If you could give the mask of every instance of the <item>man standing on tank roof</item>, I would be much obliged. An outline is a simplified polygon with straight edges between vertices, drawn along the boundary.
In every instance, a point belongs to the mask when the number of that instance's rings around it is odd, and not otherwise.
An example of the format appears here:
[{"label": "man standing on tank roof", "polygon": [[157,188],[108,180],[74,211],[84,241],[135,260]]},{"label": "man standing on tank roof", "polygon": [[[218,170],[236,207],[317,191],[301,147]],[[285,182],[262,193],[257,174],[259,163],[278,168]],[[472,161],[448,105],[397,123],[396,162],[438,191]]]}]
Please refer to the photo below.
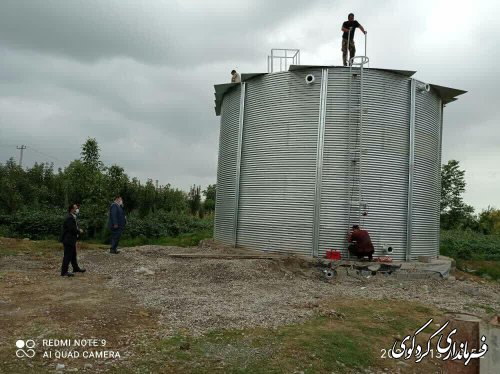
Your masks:
[{"label": "man standing on tank roof", "polygon": [[341,29],[343,32],[342,41],[342,45],[341,49],[343,54],[343,65],[347,67],[347,54],[348,42],[349,44],[349,49],[350,59],[354,57],[356,51],[354,41],[354,37],[355,29],[358,28],[365,34],[367,34],[363,27],[358,21],[354,20],[354,14],[350,13],[348,16],[348,21],[344,22]]}]

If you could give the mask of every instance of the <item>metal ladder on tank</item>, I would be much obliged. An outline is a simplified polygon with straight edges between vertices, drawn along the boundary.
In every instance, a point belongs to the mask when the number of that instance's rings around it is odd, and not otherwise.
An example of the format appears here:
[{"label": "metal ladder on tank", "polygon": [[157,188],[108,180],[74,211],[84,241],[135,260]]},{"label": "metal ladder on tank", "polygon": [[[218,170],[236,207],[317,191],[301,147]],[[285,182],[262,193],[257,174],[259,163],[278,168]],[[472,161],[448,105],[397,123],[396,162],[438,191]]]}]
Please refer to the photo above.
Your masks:
[{"label": "metal ladder on tank", "polygon": [[[367,56],[355,56],[349,60],[349,79],[348,114],[348,195],[348,213],[347,232],[345,238],[345,246],[348,258],[350,261],[350,254],[348,248],[348,235],[353,224],[359,224],[363,213],[366,209],[366,205],[363,201],[361,178],[362,170],[362,141],[363,119],[363,66],[370,61]],[[366,50],[366,39],[365,41],[365,52]]]}]

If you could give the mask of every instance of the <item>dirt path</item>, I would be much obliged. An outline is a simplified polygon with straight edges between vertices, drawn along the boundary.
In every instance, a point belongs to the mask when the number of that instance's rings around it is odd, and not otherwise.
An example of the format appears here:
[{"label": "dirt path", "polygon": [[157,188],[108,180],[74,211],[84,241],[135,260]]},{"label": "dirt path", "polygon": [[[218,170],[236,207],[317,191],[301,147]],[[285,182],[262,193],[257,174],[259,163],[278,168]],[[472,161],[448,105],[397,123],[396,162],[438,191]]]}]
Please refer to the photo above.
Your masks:
[{"label": "dirt path", "polygon": [[[21,256],[0,258],[1,281],[0,286],[0,332],[0,357],[4,360],[1,366],[4,373],[33,372],[55,367],[57,362],[64,363],[67,367],[71,367],[71,360],[44,359],[38,355],[33,360],[25,359],[15,360],[15,344],[18,339],[33,339],[39,342],[43,339],[106,339],[106,350],[119,351],[121,356],[120,362],[114,359],[88,361],[87,369],[96,372],[103,371],[112,366],[121,366],[132,358],[133,350],[130,343],[140,335],[146,335],[156,327],[156,321],[145,307],[138,304],[131,295],[118,289],[105,286],[108,281],[105,276],[91,272],[80,274],[71,279],[58,277],[57,266],[50,259],[34,260]],[[37,353],[42,348],[37,347]]]}]

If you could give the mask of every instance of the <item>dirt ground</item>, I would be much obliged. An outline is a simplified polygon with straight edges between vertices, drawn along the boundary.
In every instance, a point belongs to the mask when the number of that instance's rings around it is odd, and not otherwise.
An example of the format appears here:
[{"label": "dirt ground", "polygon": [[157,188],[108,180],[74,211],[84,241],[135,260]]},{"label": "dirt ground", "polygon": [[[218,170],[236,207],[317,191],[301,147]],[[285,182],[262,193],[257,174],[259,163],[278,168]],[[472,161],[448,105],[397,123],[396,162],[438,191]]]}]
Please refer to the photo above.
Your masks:
[{"label": "dirt ground", "polygon": [[[49,372],[57,369],[57,364],[66,366],[58,371],[117,372],[141,352],[141,342],[154,336],[162,338],[175,336],[180,332],[198,336],[217,329],[270,328],[306,321],[322,308],[335,308],[335,300],[363,299],[415,301],[449,313],[471,313],[486,318],[500,311],[500,284],[463,278],[459,276],[457,280],[435,280],[401,281],[382,276],[363,278],[340,276],[332,281],[325,281],[320,268],[312,262],[297,258],[263,259],[199,258],[181,258],[168,256],[172,254],[212,254],[216,255],[249,253],[205,243],[202,247],[188,248],[150,246],[123,249],[119,255],[112,255],[101,249],[79,250],[79,263],[88,271],[71,278],[61,278],[58,274],[60,264],[58,255],[40,256],[21,255],[0,257],[0,371],[8,373],[39,371],[44,368]],[[105,349],[120,352],[120,359],[93,360],[79,366],[68,359],[45,359],[38,356],[33,360],[23,358],[17,361],[14,356],[16,339],[44,340],[51,339],[106,339]],[[142,352],[147,356],[155,352]]]},{"label": "dirt ground", "polygon": [[134,294],[143,305],[159,310],[165,333],[186,329],[195,334],[215,328],[274,327],[287,323],[299,322],[314,312],[306,306],[320,299],[360,298],[379,299],[398,299],[421,302],[453,313],[471,313],[486,317],[491,310],[500,310],[500,288],[498,283],[466,280],[461,281],[433,280],[402,281],[383,276],[359,277],[342,276],[330,282],[325,282],[321,270],[308,260],[290,257],[275,260],[184,258],[171,258],[168,254],[193,253],[211,253],[215,255],[227,253],[249,253],[244,251],[224,248],[184,249],[169,247],[144,246],[125,251],[121,257],[113,258],[102,252],[90,252],[81,259],[92,264],[96,272],[110,276],[109,283]]}]

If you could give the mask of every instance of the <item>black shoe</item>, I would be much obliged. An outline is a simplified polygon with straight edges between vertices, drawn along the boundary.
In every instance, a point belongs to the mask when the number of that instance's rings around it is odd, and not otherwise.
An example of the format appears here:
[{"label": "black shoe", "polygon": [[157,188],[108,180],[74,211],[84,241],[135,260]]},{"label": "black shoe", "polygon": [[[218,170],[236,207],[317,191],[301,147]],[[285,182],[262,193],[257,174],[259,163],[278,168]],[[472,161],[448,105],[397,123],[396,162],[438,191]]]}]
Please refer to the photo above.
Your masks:
[{"label": "black shoe", "polygon": [[72,277],[75,275],[72,273],[68,272],[64,274],[61,274],[61,276],[66,277]]},{"label": "black shoe", "polygon": [[112,254],[117,254],[121,252],[117,250],[114,251],[110,250],[111,255]]},{"label": "black shoe", "polygon": [[77,270],[73,270],[73,273],[77,272],[81,272],[82,273],[86,272],[86,269],[84,268],[78,268]]}]

